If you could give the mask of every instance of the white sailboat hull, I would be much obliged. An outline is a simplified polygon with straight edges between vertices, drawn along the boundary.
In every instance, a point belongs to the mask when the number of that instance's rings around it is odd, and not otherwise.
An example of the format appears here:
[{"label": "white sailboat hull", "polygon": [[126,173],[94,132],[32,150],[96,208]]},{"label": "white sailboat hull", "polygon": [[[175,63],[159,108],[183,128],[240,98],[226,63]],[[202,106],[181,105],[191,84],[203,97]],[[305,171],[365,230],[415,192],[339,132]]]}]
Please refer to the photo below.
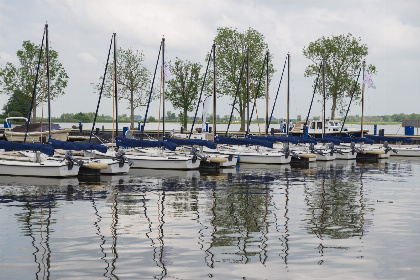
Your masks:
[{"label": "white sailboat hull", "polygon": [[122,164],[117,160],[110,159],[106,158],[102,159],[99,160],[102,162],[107,163],[107,168],[103,169],[100,169],[100,173],[103,174],[124,174],[128,173],[130,169],[130,165],[126,162],[125,162]]},{"label": "white sailboat hull", "polygon": [[198,169],[200,165],[200,161],[197,159],[194,160],[192,157],[180,156],[154,156],[132,155],[127,155],[125,156],[133,162],[133,168],[163,169],[180,170]]},{"label": "white sailboat hull", "polygon": [[[25,133],[23,132],[14,132],[9,130],[5,130],[4,134],[7,140],[9,141],[16,142],[20,142],[20,143],[24,142],[25,137]],[[67,141],[68,136],[70,131],[72,130],[69,129],[64,129],[60,130],[55,130],[51,131],[51,138],[62,141]],[[27,135],[26,139],[26,143],[38,143],[40,142],[41,132],[35,131],[37,132],[28,132]],[[48,131],[43,131],[42,136],[48,137]]]},{"label": "white sailboat hull", "polygon": [[336,159],[336,153],[331,154],[331,153],[327,152],[329,153],[317,154],[316,155],[316,160],[319,161],[330,161]]},{"label": "white sailboat hull", "polygon": [[222,162],[220,163],[220,167],[224,167],[228,168],[229,167],[233,167],[237,165],[238,158],[239,157],[235,155],[230,158],[228,157],[230,156],[225,156],[227,157],[227,161],[226,162]]},{"label": "white sailboat hull", "polygon": [[28,176],[45,177],[64,177],[77,176],[79,171],[79,166],[74,165],[70,168],[65,161],[61,162],[59,161],[49,160],[43,161],[39,163],[27,161],[11,160],[0,159],[0,175]]},{"label": "white sailboat hull", "polygon": [[342,159],[347,160],[356,159],[357,155],[357,152],[353,152],[353,154],[351,150],[342,150],[342,154],[338,153],[336,155],[336,159]]},{"label": "white sailboat hull", "polygon": [[280,153],[257,153],[259,152],[252,153],[248,152],[238,153],[239,161],[239,163],[244,163],[265,164],[286,164],[290,163],[291,159],[291,156],[286,157],[284,154]]},{"label": "white sailboat hull", "polygon": [[412,147],[399,147],[395,148],[392,149],[394,149],[398,152],[396,153],[391,153],[392,156],[397,156],[414,157],[420,157],[420,148]]}]

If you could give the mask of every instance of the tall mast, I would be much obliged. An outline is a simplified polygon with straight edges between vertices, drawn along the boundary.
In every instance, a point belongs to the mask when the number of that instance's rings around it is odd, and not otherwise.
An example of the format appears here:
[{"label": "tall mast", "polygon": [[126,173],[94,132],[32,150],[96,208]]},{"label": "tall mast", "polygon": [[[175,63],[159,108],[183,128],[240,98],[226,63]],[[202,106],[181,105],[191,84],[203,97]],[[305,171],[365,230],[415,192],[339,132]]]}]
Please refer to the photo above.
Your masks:
[{"label": "tall mast", "polygon": [[114,77],[115,95],[115,109],[116,117],[115,115],[116,127],[116,137],[118,137],[118,103],[117,84],[117,46],[116,33],[114,33]]},{"label": "tall mast", "polygon": [[[165,135],[165,74],[163,74],[162,77],[162,109],[163,117],[162,115],[163,127],[163,138]],[[165,39],[163,36],[162,41],[162,67],[164,70],[165,64]]]},{"label": "tall mast", "polygon": [[46,31],[46,57],[47,75],[47,87],[48,105],[48,118],[49,133],[48,135],[50,140],[51,136],[51,128],[52,130],[51,123],[51,111],[50,92],[50,86],[49,67],[49,50],[48,31],[48,24],[45,25]]},{"label": "tall mast", "polygon": [[268,112],[269,94],[269,50],[267,50],[267,56],[266,73],[266,109],[265,126],[265,134],[267,137],[268,131]]},{"label": "tall mast", "polygon": [[[163,137],[165,137],[165,70],[163,71],[162,80],[162,129]],[[165,37],[163,37],[162,40],[162,68],[165,69]]]},{"label": "tall mast", "polygon": [[325,55],[323,55],[323,89],[323,99],[322,114],[323,112],[322,121],[322,138],[324,138],[325,134],[325,120],[326,122],[325,113],[325,99],[326,95],[325,90]]},{"label": "tall mast", "polygon": [[363,128],[364,112],[364,96],[365,84],[364,79],[365,81],[365,60],[363,60],[363,77],[362,82],[363,80],[362,91],[362,106],[361,123],[361,137],[363,137]]},{"label": "tall mast", "polygon": [[290,55],[289,51],[287,55],[288,59],[288,72],[287,89],[287,114],[286,131],[286,135],[289,135],[289,112],[290,94]]},{"label": "tall mast", "polygon": [[214,42],[213,45],[213,85],[213,140],[216,135],[216,124],[217,120],[216,109],[216,63],[215,58],[216,46]]},{"label": "tall mast", "polygon": [[249,111],[249,81],[250,75],[249,71],[250,55],[249,46],[247,49],[247,70],[246,87],[246,96],[247,120],[247,132],[248,134],[250,130],[249,119],[250,118]]}]

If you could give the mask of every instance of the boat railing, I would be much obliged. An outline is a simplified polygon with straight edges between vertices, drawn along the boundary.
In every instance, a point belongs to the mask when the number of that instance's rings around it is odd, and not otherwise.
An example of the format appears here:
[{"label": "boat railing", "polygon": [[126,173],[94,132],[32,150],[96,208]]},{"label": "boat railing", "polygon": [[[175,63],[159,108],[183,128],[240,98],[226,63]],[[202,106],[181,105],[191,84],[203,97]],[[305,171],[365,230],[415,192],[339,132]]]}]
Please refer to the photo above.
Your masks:
[{"label": "boat railing", "polygon": [[12,129],[11,124],[12,124],[11,120],[24,120],[26,124],[28,121],[29,120],[25,117],[9,117],[5,119],[4,124],[4,129],[6,130],[10,130]]}]

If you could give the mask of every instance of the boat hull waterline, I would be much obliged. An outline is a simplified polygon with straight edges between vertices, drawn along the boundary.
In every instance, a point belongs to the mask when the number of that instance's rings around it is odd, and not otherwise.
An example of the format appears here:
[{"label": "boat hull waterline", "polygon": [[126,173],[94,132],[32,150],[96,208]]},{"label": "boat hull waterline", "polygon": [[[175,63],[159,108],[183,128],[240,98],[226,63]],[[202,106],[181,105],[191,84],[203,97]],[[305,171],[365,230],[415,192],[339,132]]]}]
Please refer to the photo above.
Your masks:
[{"label": "boat hull waterline", "polygon": [[0,175],[28,176],[45,177],[64,177],[77,176],[79,171],[79,166],[75,165],[69,167],[65,162],[51,161],[44,161],[40,163],[23,161],[18,161],[4,160],[0,159]]}]

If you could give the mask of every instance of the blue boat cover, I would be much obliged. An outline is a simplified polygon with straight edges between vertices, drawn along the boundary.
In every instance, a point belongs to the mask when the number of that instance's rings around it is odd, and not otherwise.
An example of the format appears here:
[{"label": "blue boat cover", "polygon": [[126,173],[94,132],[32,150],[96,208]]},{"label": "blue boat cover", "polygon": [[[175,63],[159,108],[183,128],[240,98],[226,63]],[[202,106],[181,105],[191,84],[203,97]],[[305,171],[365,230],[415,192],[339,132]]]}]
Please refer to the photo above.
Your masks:
[{"label": "blue boat cover", "polygon": [[159,140],[154,141],[125,138],[117,137],[116,140],[117,145],[121,146],[132,147],[163,147],[170,150],[175,151],[176,147],[175,143]]},{"label": "blue boat cover", "polygon": [[25,150],[36,151],[40,151],[45,154],[49,156],[53,156],[54,152],[53,146],[39,143],[30,143],[32,144],[26,143],[19,143],[0,140],[0,149],[3,149],[7,151],[21,151]]},{"label": "blue boat cover", "polygon": [[278,142],[283,142],[296,144],[300,143],[298,138],[296,137],[277,136],[260,136],[248,135],[248,138],[256,140],[263,140],[273,142],[271,143]]},{"label": "blue boat cover", "polygon": [[408,143],[408,144],[412,143],[412,139],[411,138],[401,137],[394,137],[382,136],[366,135],[366,138],[368,138],[374,141],[390,141],[401,142]]},{"label": "blue boat cover", "polygon": [[205,146],[211,149],[216,149],[217,146],[216,143],[210,141],[199,139],[182,139],[176,138],[164,137],[164,141],[166,141],[174,143],[178,145],[186,145],[184,146],[192,145]]},{"label": "blue boat cover", "polygon": [[353,142],[356,143],[360,143],[373,144],[374,141],[365,137],[352,137],[334,136],[326,136],[326,138],[331,139],[335,139],[341,141],[339,142],[349,143]]},{"label": "blue boat cover", "polygon": [[50,138],[49,141],[48,139],[50,145],[55,149],[72,150],[80,151],[89,150],[96,150],[100,152],[105,153],[107,152],[107,148],[106,146],[95,143],[81,142],[74,142],[62,141]]},{"label": "blue boat cover", "polygon": [[335,139],[330,137],[326,137],[324,138],[317,138],[317,142],[326,143],[331,142],[335,144],[336,145],[340,145],[340,140]]},{"label": "blue boat cover", "polygon": [[256,145],[272,148],[274,143],[266,140],[261,140],[245,138],[236,138],[220,137],[216,137],[215,139],[215,143],[220,144],[239,145]]},{"label": "blue boat cover", "polygon": [[319,139],[319,138],[302,137],[290,136],[289,137],[289,138],[293,138],[295,139],[300,143],[312,143],[317,144]]}]

